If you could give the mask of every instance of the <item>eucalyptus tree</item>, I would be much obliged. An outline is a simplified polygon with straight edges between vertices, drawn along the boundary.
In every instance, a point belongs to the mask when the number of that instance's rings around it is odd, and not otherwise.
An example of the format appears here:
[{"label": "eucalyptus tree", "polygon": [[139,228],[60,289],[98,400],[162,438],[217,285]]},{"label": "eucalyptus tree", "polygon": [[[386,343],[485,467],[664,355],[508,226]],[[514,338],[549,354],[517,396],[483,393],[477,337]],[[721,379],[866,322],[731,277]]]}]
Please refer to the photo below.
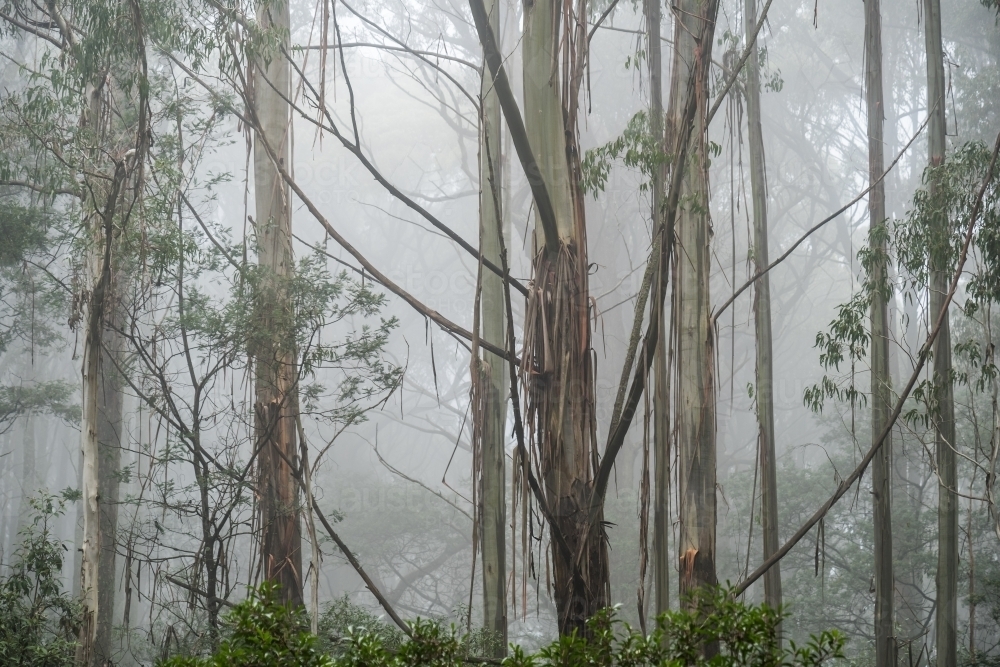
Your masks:
[{"label": "eucalyptus tree", "polygon": [[295,383],[297,351],[285,331],[291,313],[288,308],[287,283],[294,270],[292,250],[291,192],[273,163],[290,164],[291,124],[288,100],[291,96],[291,67],[283,55],[288,53],[290,24],[288,0],[259,2],[256,6],[258,26],[274,44],[254,62],[249,112],[256,122],[256,140],[254,146],[254,188],[256,208],[255,227],[258,261],[266,276],[258,309],[260,324],[270,335],[260,337],[253,352],[256,361],[255,384],[255,429],[258,446],[258,483],[261,539],[260,554],[264,578],[279,583],[281,600],[299,606],[303,600],[301,536],[298,486],[293,474],[298,465],[296,418],[298,399]]},{"label": "eucalyptus tree", "polygon": [[680,528],[677,547],[679,561],[679,595],[684,596],[703,586],[716,586],[716,433],[714,363],[715,332],[711,328],[710,298],[709,294],[711,226],[709,213],[707,116],[710,66],[715,22],[719,3],[714,0],[685,0],[677,6],[674,35],[674,55],[667,121],[667,136],[679,136],[683,126],[686,109],[693,99],[696,105],[691,136],[690,163],[680,165],[685,171],[681,194],[684,205],[677,213],[674,256],[674,336],[676,343],[676,382],[674,414],[678,453],[678,507]]},{"label": "eucalyptus tree", "polygon": [[102,464],[102,438],[113,441],[120,418],[120,400],[114,378],[105,376],[102,389],[102,357],[112,356],[116,345],[105,336],[115,308],[117,238],[129,226],[131,215],[142,194],[150,130],[144,10],[138,3],[86,2],[64,4],[53,1],[30,8],[9,6],[3,17],[6,29],[34,35],[40,48],[29,86],[19,95],[9,96],[5,103],[8,118],[19,124],[23,142],[44,157],[15,164],[8,153],[4,173],[11,174],[26,187],[48,194],[67,193],[77,197],[70,209],[81,229],[80,262],[77,266],[78,286],[71,324],[83,324],[81,449],[82,461],[83,534],[81,575],[83,614],[77,660],[86,665],[106,660],[108,616],[99,609],[112,581],[101,582],[101,570],[107,577],[112,549],[101,566],[102,551],[108,551],[101,531],[114,532],[101,490],[110,491],[108,476],[116,472]]},{"label": "eucalyptus tree", "polygon": [[[763,560],[769,559],[779,548],[775,427],[774,418],[774,385],[770,277],[765,273],[755,282],[754,313],[756,356],[756,385],[754,393],[758,431],[757,443],[761,476],[761,524],[763,536]],[[757,47],[754,29],[757,22],[756,0],[745,0],[743,18],[747,47],[754,50],[746,65],[746,96],[753,221],[753,259],[755,272],[760,273],[769,266],[767,188],[760,97],[760,63],[755,54]],[[782,606],[781,564],[777,564],[764,575],[764,601],[774,609]]]},{"label": "eucalyptus tree", "polygon": [[[482,360],[473,358],[473,400],[477,402],[474,426],[478,434],[479,506],[478,522],[482,537],[482,559],[484,627],[498,637],[498,658],[504,654],[507,642],[506,489],[506,370],[504,357],[484,350]],[[480,250],[482,258],[498,266],[502,264],[500,249],[504,230],[501,113],[498,97],[486,68],[481,74],[479,166]],[[493,273],[480,271],[481,289],[480,308],[483,339],[501,349],[507,349],[506,320],[503,279]],[[492,32],[501,35],[501,3],[493,0],[485,4]]]},{"label": "eucalyptus tree", "polygon": [[[892,407],[892,385],[889,367],[889,333],[888,302],[893,294],[888,279],[888,248],[883,176],[884,168],[884,135],[883,128],[885,112],[882,78],[882,51],[881,8],[879,0],[865,0],[865,43],[866,53],[865,94],[867,109],[870,192],[868,196],[869,234],[868,260],[866,266],[872,286],[870,298],[870,342],[872,429],[873,443],[880,437],[887,424]],[[884,437],[881,447],[873,460],[872,473],[875,586],[875,651],[877,667],[896,667],[895,613],[895,581],[893,566],[891,497],[891,466],[892,433]]]},{"label": "eucalyptus tree", "polygon": [[[938,480],[938,561],[936,577],[937,611],[935,618],[935,639],[938,667],[954,667],[957,663],[957,640],[958,512],[955,413],[952,383],[950,316],[945,312],[941,332],[934,347],[933,368],[936,396],[933,418],[935,433],[935,451]],[[944,64],[941,31],[941,9],[939,0],[926,0],[923,4],[925,20],[925,38],[927,63],[928,155],[930,168],[929,195],[933,199],[941,186],[934,170],[942,165],[945,159],[946,144]],[[935,319],[946,306],[945,297],[948,287],[949,274],[946,241],[950,238],[949,221],[944,211],[933,211],[934,235],[940,241],[930,248],[929,315]]]},{"label": "eucalyptus tree", "polygon": [[[670,403],[669,393],[668,330],[665,305],[667,295],[658,293],[666,288],[668,281],[664,279],[669,271],[667,248],[661,245],[655,282],[657,293],[653,295],[651,318],[655,318],[658,324],[658,336],[653,369],[654,375],[653,403],[654,435],[653,529],[654,555],[655,608],[658,614],[670,611],[670,578],[674,575],[669,556],[671,468]],[[661,156],[666,154],[667,148],[664,133],[664,118],[662,82],[662,42],[661,38],[662,6],[661,0],[646,0],[644,8],[647,36],[649,91],[649,130],[653,145],[657,147]],[[653,161],[651,179],[651,219],[654,230],[663,227],[665,210],[667,165],[663,158]]]}]

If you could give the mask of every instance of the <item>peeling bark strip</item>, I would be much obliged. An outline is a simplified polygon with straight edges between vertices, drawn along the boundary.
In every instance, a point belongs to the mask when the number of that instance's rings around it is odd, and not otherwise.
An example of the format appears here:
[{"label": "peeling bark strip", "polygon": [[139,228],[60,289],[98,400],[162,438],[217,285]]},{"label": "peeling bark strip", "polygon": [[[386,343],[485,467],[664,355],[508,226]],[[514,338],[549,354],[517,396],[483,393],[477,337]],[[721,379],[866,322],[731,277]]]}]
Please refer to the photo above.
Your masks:
[{"label": "peeling bark strip", "polygon": [[[291,336],[293,318],[286,292],[286,284],[294,269],[291,241],[291,192],[280,171],[288,162],[290,139],[290,114],[286,100],[290,92],[290,68],[286,59],[272,57],[268,63],[258,63],[254,68],[253,111],[258,123],[254,146],[254,172],[258,263],[263,270],[259,299],[260,333],[252,351],[255,358],[255,441],[258,447],[257,478],[261,565],[264,578],[279,584],[281,601],[297,606],[303,605],[302,584],[303,580],[298,488],[292,467],[298,460],[295,418],[298,407],[296,380],[297,351]],[[282,1],[258,6],[260,26],[265,30],[276,30],[286,50],[289,26],[288,2]]]},{"label": "peeling bark strip", "polygon": [[[525,116],[524,128],[530,154],[536,161],[526,165],[520,148],[518,152],[530,180],[538,180],[553,209],[554,227],[541,206],[537,206],[535,244],[538,249],[533,265],[533,285],[525,312],[525,332],[521,376],[525,389],[525,414],[547,504],[552,515],[550,533],[563,537],[564,549],[552,541],[550,576],[561,634],[585,630],[585,620],[610,603],[608,551],[603,529],[590,530],[589,512],[598,459],[594,389],[594,358],[591,340],[586,226],[580,175],[577,121],[577,103],[587,47],[586,4],[581,0],[537,0],[525,5],[523,52]],[[506,106],[503,107],[516,147],[519,140]],[[491,72],[499,71],[489,54],[495,50],[485,43]],[[497,77],[501,104],[505,100]]]}]

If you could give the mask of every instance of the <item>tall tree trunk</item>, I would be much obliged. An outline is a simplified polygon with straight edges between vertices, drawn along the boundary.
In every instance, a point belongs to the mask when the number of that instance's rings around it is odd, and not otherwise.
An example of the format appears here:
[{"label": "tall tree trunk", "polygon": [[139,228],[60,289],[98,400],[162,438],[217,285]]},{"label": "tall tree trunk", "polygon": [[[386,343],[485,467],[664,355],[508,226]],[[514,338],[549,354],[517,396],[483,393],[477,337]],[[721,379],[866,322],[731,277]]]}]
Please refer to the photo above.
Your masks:
[{"label": "tall tree trunk", "polygon": [[115,329],[118,323],[119,308],[112,289],[109,304],[111,318],[103,333],[103,347],[100,365],[97,429],[100,461],[98,479],[100,499],[100,531],[101,547],[98,568],[98,596],[99,600],[95,646],[95,660],[98,665],[112,664],[112,639],[115,593],[117,588],[116,557],[119,491],[120,485],[122,417],[123,413],[123,383],[115,362],[119,354],[121,340]]},{"label": "tall tree trunk", "polygon": [[552,514],[552,582],[561,634],[584,629],[584,621],[610,602],[608,551],[603,527],[590,530],[588,518],[597,459],[593,353],[591,341],[586,228],[580,181],[577,112],[586,48],[586,6],[583,0],[524,0],[523,65],[526,133],[554,212],[557,239],[547,244],[542,219],[536,218],[534,278],[526,312],[526,350],[527,418],[532,425],[547,505]]},{"label": "tall tree trunk", "polygon": [[[506,655],[507,633],[506,595],[506,555],[505,458],[506,384],[505,360],[489,352],[485,352],[479,380],[482,401],[481,478],[481,514],[484,626],[500,640],[494,658]],[[488,68],[484,67],[481,86],[480,175],[480,247],[484,258],[497,266],[501,266],[499,234],[503,233],[502,212],[501,110]],[[492,272],[484,271],[482,278],[482,333],[484,340],[500,348],[506,348],[506,325],[503,280]],[[495,0],[486,0],[485,4],[494,34],[500,35],[501,4]]]},{"label": "tall tree trunk", "polygon": [[[664,299],[657,293],[653,297],[652,316],[659,320],[658,337],[653,367],[654,373],[653,405],[654,409],[654,509],[653,533],[655,604],[657,615],[670,610],[670,580],[674,570],[669,559],[671,454],[667,332],[665,318]],[[661,40],[662,0],[645,0],[645,12],[650,90],[649,125],[651,134],[661,151],[667,151],[664,134],[664,117],[662,87],[662,45]],[[666,162],[656,165],[652,174],[651,218],[654,230],[660,229],[663,223],[666,194]],[[666,245],[663,243],[659,263],[659,272],[668,271]],[[654,278],[657,291],[669,282],[662,279],[662,273]]]},{"label": "tall tree trunk", "polygon": [[[874,185],[869,195],[868,207],[870,223],[869,242],[872,246],[873,262],[870,278],[874,286],[871,305],[871,372],[872,438],[877,438],[885,428],[892,408],[891,377],[889,370],[887,300],[889,295],[886,260],[885,191],[881,178],[884,168],[882,52],[880,0],[865,0],[866,93],[869,154],[869,179]],[[876,650],[876,667],[896,667],[896,648],[894,620],[894,587],[891,512],[891,434],[873,459],[872,480],[874,527],[875,601],[874,619]]]},{"label": "tall tree trunk", "polygon": [[[951,382],[951,355],[950,316],[946,314],[933,349],[933,380],[937,388],[937,410],[932,419],[935,429],[936,460],[938,476],[938,559],[936,577],[936,594],[937,608],[935,626],[938,667],[956,667],[957,661],[958,510],[954,404]],[[929,125],[929,165],[932,169],[943,165],[946,148],[945,91],[942,45],[940,0],[924,0],[925,34],[927,65]],[[944,307],[950,279],[948,265],[946,238],[950,238],[949,222],[945,214],[939,213],[931,223],[934,229],[932,237],[941,240],[932,245],[930,257],[929,318],[934,323]],[[938,177],[932,173],[929,183],[930,199],[935,201],[938,190]]]},{"label": "tall tree trunk", "polygon": [[[97,661],[96,645],[100,595],[99,560],[102,545],[100,511],[100,447],[99,430],[100,408],[100,377],[106,303],[111,286],[111,231],[120,182],[116,173],[111,193],[106,184],[95,179],[90,189],[108,198],[105,215],[97,209],[89,213],[86,223],[92,246],[88,252],[87,270],[92,289],[87,307],[86,326],[82,364],[81,461],[82,527],[80,580],[81,620],[75,661],[81,667],[89,667]],[[87,85],[88,111],[83,120],[83,125],[92,132],[95,141],[99,138],[102,107],[102,91],[99,86]]]},{"label": "tall tree trunk", "polygon": [[[288,103],[281,97],[291,98],[290,65],[277,48],[268,62],[254,66],[253,103],[261,129],[254,147],[254,170],[258,264],[264,271],[258,302],[261,334],[254,349],[256,367],[255,442],[258,449],[258,498],[261,566],[264,578],[280,585],[280,599],[295,606],[303,604],[301,537],[299,514],[298,483],[289,464],[297,465],[298,453],[295,418],[298,403],[295,386],[297,353],[291,335],[292,314],[287,295],[287,283],[294,269],[291,240],[291,193],[261,142],[266,140],[284,167],[289,164],[291,127]],[[263,29],[275,29],[282,48],[288,52],[290,19],[287,0],[258,4],[258,20]]]},{"label": "tall tree trunk", "polygon": [[[714,376],[714,334],[710,326],[709,294],[711,223],[709,212],[707,138],[708,75],[713,41],[713,29],[719,3],[715,0],[679,0],[675,11],[674,58],[668,119],[671,137],[679,132],[687,101],[689,77],[694,76],[697,104],[688,162],[678,167],[686,169],[680,199],[687,204],[678,212],[676,223],[674,333],[677,347],[675,413],[679,467],[678,476],[680,529],[678,551],[680,562],[679,593],[683,597],[702,587],[717,585],[715,560],[717,508],[716,487],[716,400]],[[697,43],[697,36],[705,34],[703,43]]]},{"label": "tall tree trunk", "polygon": [[[761,480],[761,503],[763,560],[767,561],[779,548],[773,377],[772,357],[773,349],[769,277],[765,274],[755,284],[754,310],[756,343],[756,399]],[[763,271],[769,264],[767,202],[765,159],[761,120],[759,60],[753,52],[747,61],[747,76],[746,89],[754,236],[753,249],[755,272]],[[764,600],[771,608],[778,609],[782,603],[780,563],[776,563],[764,574]],[[755,38],[754,31],[757,23],[756,0],[745,0],[744,25],[748,46]]]}]

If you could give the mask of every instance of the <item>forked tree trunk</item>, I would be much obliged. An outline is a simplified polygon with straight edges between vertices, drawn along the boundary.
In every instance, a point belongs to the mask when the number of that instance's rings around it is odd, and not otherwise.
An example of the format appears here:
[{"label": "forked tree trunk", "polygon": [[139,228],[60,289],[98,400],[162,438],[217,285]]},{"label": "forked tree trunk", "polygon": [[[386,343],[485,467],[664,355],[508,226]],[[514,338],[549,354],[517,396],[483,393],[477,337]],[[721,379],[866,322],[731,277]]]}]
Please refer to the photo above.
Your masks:
[{"label": "forked tree trunk", "polygon": [[[653,294],[651,317],[657,318],[659,322],[657,343],[653,367],[654,377],[653,403],[654,419],[654,461],[653,574],[655,590],[655,607],[658,615],[670,609],[670,580],[674,571],[669,556],[671,467],[671,449],[667,335],[664,300],[660,294]],[[661,151],[666,152],[662,87],[662,45],[661,40],[662,0],[645,0],[645,18],[647,26],[647,42],[650,91],[649,124],[651,134]],[[666,194],[666,163],[655,165],[652,175],[651,218],[654,230],[660,229],[663,223]],[[668,271],[666,245],[663,243],[658,268],[660,272]],[[657,290],[669,283],[662,278],[662,273],[653,280]]]},{"label": "forked tree trunk", "polygon": [[[886,258],[887,252],[885,225],[885,189],[881,179],[884,168],[884,109],[882,79],[882,50],[880,0],[865,0],[866,91],[869,159],[869,180],[873,184],[868,203],[870,227],[869,240],[874,260],[870,278],[874,285],[871,306],[871,374],[872,438],[876,440],[885,428],[892,408],[891,378],[889,368],[889,344],[887,303],[888,295],[881,285],[888,282]],[[875,600],[874,616],[876,667],[896,667],[896,646],[894,620],[894,587],[891,509],[891,458],[892,446],[890,433],[872,461],[872,482],[874,522]]]},{"label": "forked tree trunk", "polygon": [[[302,564],[298,485],[292,466],[297,466],[298,454],[295,415],[298,403],[295,389],[297,353],[291,335],[292,312],[289,305],[287,283],[294,269],[292,255],[290,189],[269,157],[261,140],[266,140],[284,166],[288,168],[291,126],[288,104],[281,96],[291,99],[290,67],[281,50],[275,50],[268,63],[257,63],[254,68],[253,101],[260,128],[254,147],[254,168],[258,265],[263,269],[259,301],[259,332],[255,347],[255,443],[258,448],[257,474],[261,565],[264,579],[280,585],[280,599],[295,606],[302,606]],[[288,51],[289,11],[287,0],[258,5],[258,21],[263,28],[277,30],[281,46]]]},{"label": "forked tree trunk", "polygon": [[[680,526],[678,552],[680,562],[679,593],[683,597],[702,587],[717,585],[716,564],[716,400],[714,374],[714,333],[710,327],[709,289],[711,228],[709,209],[706,121],[709,91],[708,77],[713,41],[713,29],[719,3],[715,0],[678,0],[675,12],[674,57],[668,118],[670,137],[679,132],[687,102],[689,77],[694,76],[697,104],[690,148],[681,193],[682,208],[677,215],[675,246],[675,299],[676,381],[675,414],[678,454],[679,514]],[[701,44],[697,43],[698,35],[705,35]]]},{"label": "forked tree trunk", "polygon": [[[756,389],[755,394],[761,481],[761,516],[763,551],[763,560],[766,561],[779,549],[773,378],[772,358],[773,348],[769,276],[766,274],[756,281],[754,307],[756,346]],[[762,138],[759,60],[753,51],[747,61],[746,91],[753,211],[753,252],[755,272],[761,272],[769,265],[767,199],[764,146]],[[764,574],[764,602],[775,610],[782,604],[780,563],[776,563]],[[746,40],[757,51],[754,31],[757,23],[756,0],[745,0],[744,21]]]},{"label": "forked tree trunk", "polygon": [[[933,380],[937,388],[937,412],[931,415],[935,430],[935,442],[938,479],[938,559],[936,577],[936,611],[935,629],[938,667],[956,667],[957,661],[958,510],[954,402],[950,378],[952,367],[951,357],[950,316],[946,314],[933,349]],[[932,169],[944,163],[946,147],[945,88],[942,45],[940,0],[924,0],[925,34],[927,65],[929,124],[929,165]],[[932,220],[932,237],[941,240],[931,246],[930,262],[929,311],[930,321],[935,322],[944,306],[950,278],[948,264],[946,239],[950,238],[949,220],[942,212]],[[932,174],[929,183],[931,201],[935,203],[939,189],[937,176]]]},{"label": "forked tree trunk", "polygon": [[526,312],[525,377],[527,388],[527,416],[534,435],[546,501],[553,515],[552,563],[551,578],[561,634],[584,629],[584,621],[610,602],[608,555],[604,528],[587,529],[594,474],[597,463],[593,354],[591,345],[586,228],[580,178],[576,119],[578,98],[586,46],[586,25],[575,23],[565,25],[565,16],[586,17],[586,6],[581,0],[568,12],[567,0],[526,0],[524,10],[523,63],[524,83],[524,122],[529,141],[554,211],[558,241],[547,246],[542,221],[536,219],[534,278]]},{"label": "forked tree trunk", "polygon": [[[505,482],[506,361],[494,354],[485,351],[479,380],[482,403],[481,470],[481,514],[484,626],[500,640],[494,658],[506,655],[507,633],[506,599]],[[480,144],[480,181],[481,251],[485,259],[497,266],[501,265],[499,237],[502,232],[502,183],[500,127],[501,123],[501,110],[488,68],[484,67],[481,90],[482,109]],[[482,338],[500,348],[506,348],[506,325],[503,280],[491,271],[484,271],[482,277]],[[485,4],[494,35],[500,35],[501,4],[493,0],[486,0]]]}]

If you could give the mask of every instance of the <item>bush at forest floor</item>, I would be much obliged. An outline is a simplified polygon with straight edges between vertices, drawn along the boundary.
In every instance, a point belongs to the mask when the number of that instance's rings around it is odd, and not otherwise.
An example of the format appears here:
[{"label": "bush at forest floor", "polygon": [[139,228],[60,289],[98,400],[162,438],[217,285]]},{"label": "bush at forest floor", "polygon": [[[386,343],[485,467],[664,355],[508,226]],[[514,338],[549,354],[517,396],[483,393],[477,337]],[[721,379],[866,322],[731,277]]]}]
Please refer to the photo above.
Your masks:
[{"label": "bush at forest floor", "polygon": [[[510,656],[501,662],[507,667],[653,667],[816,667],[842,656],[844,637],[836,631],[824,632],[804,646],[782,646],[777,639],[782,613],[764,606],[749,606],[733,599],[728,591],[720,589],[699,596],[692,611],[676,611],[661,615],[648,637],[615,618],[615,609],[607,609],[588,621],[588,636],[566,635],[531,655],[512,645]],[[159,667],[456,667],[499,662],[474,656],[478,642],[441,623],[419,619],[410,624],[410,636],[403,641],[394,630],[386,631],[374,617],[366,618],[367,627],[346,627],[343,636],[332,635],[335,623],[327,623],[321,630],[324,641],[308,631],[308,618],[302,610],[292,610],[278,603],[273,588],[266,584],[233,608],[227,619],[229,634],[215,654],[207,657],[175,657],[161,663]],[[717,653],[709,659],[702,654],[704,646],[717,647]]]}]

